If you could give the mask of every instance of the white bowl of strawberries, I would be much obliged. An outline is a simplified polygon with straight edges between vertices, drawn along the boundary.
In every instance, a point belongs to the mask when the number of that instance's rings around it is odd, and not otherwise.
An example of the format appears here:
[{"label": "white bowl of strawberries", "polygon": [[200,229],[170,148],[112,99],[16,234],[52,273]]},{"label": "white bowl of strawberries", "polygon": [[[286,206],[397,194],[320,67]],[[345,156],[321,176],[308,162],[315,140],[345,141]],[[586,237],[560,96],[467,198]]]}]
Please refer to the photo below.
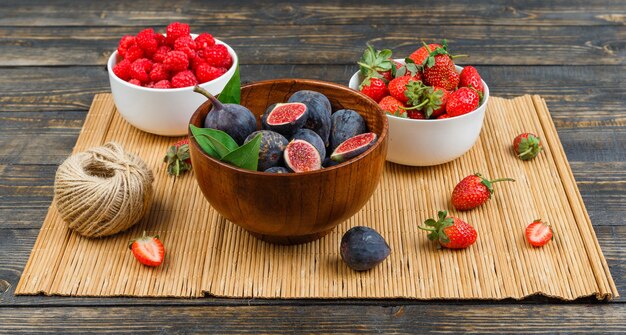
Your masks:
[{"label": "white bowl of strawberries", "polygon": [[117,50],[109,57],[107,65],[112,94],[117,110],[124,119],[137,128],[150,133],[166,136],[181,136],[187,134],[190,117],[206,98],[192,90],[197,84],[214,95],[219,95],[236,71],[238,63],[237,54],[230,46],[207,33],[191,34],[187,24],[175,22],[167,26],[165,34],[157,33],[150,29],[144,29],[136,35],[128,35],[121,38]]},{"label": "white bowl of strawberries", "polygon": [[431,166],[445,163],[460,157],[472,148],[480,134],[489,97],[489,88],[473,66],[462,67],[455,65],[444,41],[442,44],[429,44],[419,48],[404,60],[400,59],[391,59],[391,50],[376,50],[368,46],[359,64],[361,69],[350,78],[349,87],[360,91],[376,101],[387,114],[389,126],[389,144],[387,156],[388,161],[404,165],[417,166]]}]

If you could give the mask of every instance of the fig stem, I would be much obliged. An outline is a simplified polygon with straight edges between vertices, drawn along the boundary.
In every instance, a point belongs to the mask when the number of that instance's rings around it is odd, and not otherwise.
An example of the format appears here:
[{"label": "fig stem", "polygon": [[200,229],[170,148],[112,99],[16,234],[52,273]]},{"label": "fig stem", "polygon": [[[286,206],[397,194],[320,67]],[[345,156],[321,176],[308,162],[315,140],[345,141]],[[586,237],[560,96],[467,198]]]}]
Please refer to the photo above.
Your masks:
[{"label": "fig stem", "polygon": [[200,86],[196,85],[193,90],[195,92],[199,93],[203,95],[209,99],[213,105],[215,109],[223,109],[223,104],[214,96],[206,90]]}]

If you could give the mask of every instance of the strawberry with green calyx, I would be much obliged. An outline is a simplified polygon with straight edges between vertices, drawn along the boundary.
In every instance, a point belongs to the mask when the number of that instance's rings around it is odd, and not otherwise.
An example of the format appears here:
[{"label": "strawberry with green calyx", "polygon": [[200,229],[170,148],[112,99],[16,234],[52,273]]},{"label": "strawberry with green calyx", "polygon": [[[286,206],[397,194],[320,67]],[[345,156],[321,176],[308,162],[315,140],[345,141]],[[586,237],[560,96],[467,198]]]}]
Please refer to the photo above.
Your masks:
[{"label": "strawberry with green calyx", "polygon": [[525,231],[525,236],[527,240],[532,246],[536,247],[540,247],[550,242],[553,238],[553,233],[551,225],[536,218],[532,223],[528,225]]},{"label": "strawberry with green calyx", "polygon": [[137,260],[144,265],[154,267],[159,266],[163,261],[165,253],[164,247],[158,236],[146,236],[146,232],[144,230],[142,237],[130,241],[129,248]]},{"label": "strawberry with green calyx", "polygon": [[429,232],[428,237],[429,240],[439,242],[440,246],[452,249],[464,249],[475,243],[477,236],[476,230],[468,223],[458,218],[447,215],[447,211],[438,211],[438,219],[429,219],[424,222],[425,226],[418,226],[418,228]]},{"label": "strawberry with green calyx", "polygon": [[530,133],[523,133],[514,138],[513,147],[515,152],[520,159],[525,160],[529,160],[537,156],[542,150],[542,144],[540,138],[534,134]]},{"label": "strawberry with green calyx", "polygon": [[483,204],[489,200],[494,191],[492,184],[497,182],[506,181],[516,181],[511,178],[504,178],[489,180],[485,178],[479,173],[475,173],[475,174],[467,176],[458,183],[453,190],[451,200],[452,205],[458,210],[460,211],[473,209]]},{"label": "strawberry with green calyx", "polygon": [[396,66],[391,58],[392,54],[392,51],[388,49],[378,50],[374,49],[371,45],[368,44],[360,60],[357,64],[359,64],[361,73],[364,78],[374,77],[375,78],[384,78],[388,81],[394,77]]},{"label": "strawberry with green calyx", "polygon": [[456,89],[460,80],[459,72],[458,74],[452,58],[464,56],[462,55],[453,56],[448,53],[446,40],[444,39],[441,46],[432,51],[422,64],[423,68],[423,77],[426,84],[433,86],[441,87],[447,90],[452,91]]},{"label": "strawberry with green calyx", "polygon": [[443,88],[428,86],[423,93],[423,99],[428,102],[422,107],[422,111],[425,117],[429,119],[437,118],[439,116],[446,113],[446,108],[447,102],[451,93],[447,90]]},{"label": "strawberry with green calyx", "polygon": [[175,144],[169,147],[166,154],[164,158],[164,162],[167,163],[167,170],[170,175],[178,176],[183,173],[191,169],[191,162],[189,150],[189,139],[187,138],[179,141]]},{"label": "strawberry with green calyx", "polygon": [[398,100],[405,104],[409,101],[409,97],[411,93],[408,91],[413,91],[420,88],[414,85],[421,85],[421,81],[417,78],[413,77],[409,75],[404,75],[406,76],[397,77],[390,81],[388,86],[389,94]]},{"label": "strawberry with green calyx", "polygon": [[378,103],[385,96],[389,95],[389,91],[386,84],[382,79],[374,77],[368,77],[360,84],[359,89],[360,91]]},{"label": "strawberry with green calyx", "polygon": [[431,52],[438,48],[442,48],[442,45],[438,44],[426,44],[426,43],[422,41],[423,46],[414,51],[408,58],[409,58],[415,63],[421,66],[424,62],[429,56]]},{"label": "strawberry with green calyx", "polygon": [[396,78],[404,76],[410,76],[417,80],[422,80],[422,68],[421,64],[416,64],[411,58],[405,58],[405,64],[397,67],[395,75]]}]

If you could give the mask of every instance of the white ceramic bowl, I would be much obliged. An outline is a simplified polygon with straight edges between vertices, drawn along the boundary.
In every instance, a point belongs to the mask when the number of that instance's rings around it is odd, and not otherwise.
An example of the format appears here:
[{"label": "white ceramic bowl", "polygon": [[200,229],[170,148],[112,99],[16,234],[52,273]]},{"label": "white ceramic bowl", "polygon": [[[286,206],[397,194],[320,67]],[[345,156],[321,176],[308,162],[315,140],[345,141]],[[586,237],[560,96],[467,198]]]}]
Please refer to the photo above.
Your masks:
[{"label": "white ceramic bowl", "polygon": [[[112,71],[113,67],[118,61],[118,55],[116,50],[108,60],[107,66],[113,98],[118,111],[124,119],[137,128],[150,133],[166,136],[179,136],[186,135],[191,116],[200,105],[206,101],[206,97],[193,91],[193,86],[189,87],[168,89],[161,89],[147,88],[131,84],[117,77]],[[215,39],[216,43],[225,45],[233,60],[233,64],[227,72],[218,78],[199,85],[214,95],[219,94],[234,74],[238,63],[238,57],[234,50],[224,42]]]},{"label": "white ceramic bowl", "polygon": [[[414,166],[429,166],[441,164],[451,161],[463,155],[474,145],[480,134],[489,97],[489,88],[483,80],[484,90],[484,97],[481,105],[474,111],[460,116],[443,119],[424,120],[403,118],[391,115],[387,115],[389,127],[387,160],[398,164]],[[351,78],[349,84],[350,88],[357,90],[362,79],[357,71]],[[461,71],[463,67],[457,66],[457,72]],[[398,63],[404,61],[397,59]]]}]

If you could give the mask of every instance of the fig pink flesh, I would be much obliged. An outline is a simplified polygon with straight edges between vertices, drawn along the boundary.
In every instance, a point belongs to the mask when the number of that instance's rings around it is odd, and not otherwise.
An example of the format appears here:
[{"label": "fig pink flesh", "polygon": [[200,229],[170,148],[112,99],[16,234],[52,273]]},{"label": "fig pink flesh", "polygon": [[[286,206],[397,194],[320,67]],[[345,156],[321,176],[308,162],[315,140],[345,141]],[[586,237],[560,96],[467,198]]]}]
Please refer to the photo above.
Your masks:
[{"label": "fig pink flesh", "polygon": [[278,103],[272,110],[269,114],[267,120],[268,123],[274,125],[289,123],[301,117],[306,111],[306,106],[302,103]]},{"label": "fig pink flesh", "polygon": [[347,152],[366,145],[376,140],[376,133],[366,133],[355,136],[345,141],[336,148],[334,152]]},{"label": "fig pink flesh", "polygon": [[305,172],[321,169],[321,159],[317,150],[312,144],[302,140],[292,140],[287,146],[285,150],[285,159],[289,167],[296,172]]}]

